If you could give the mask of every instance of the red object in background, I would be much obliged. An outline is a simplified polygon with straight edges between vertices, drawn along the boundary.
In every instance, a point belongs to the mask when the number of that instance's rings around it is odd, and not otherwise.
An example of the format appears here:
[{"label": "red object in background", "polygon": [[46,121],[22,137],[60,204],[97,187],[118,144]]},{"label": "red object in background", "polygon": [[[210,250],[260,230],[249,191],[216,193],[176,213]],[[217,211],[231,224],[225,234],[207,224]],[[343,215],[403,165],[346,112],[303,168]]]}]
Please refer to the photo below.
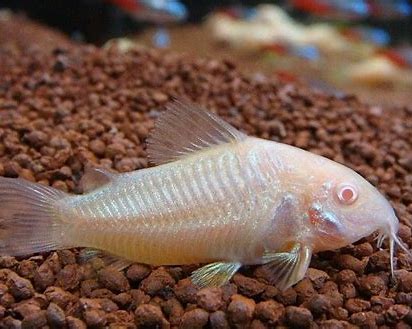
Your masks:
[{"label": "red object in background", "polygon": [[262,48],[263,51],[265,51],[278,54],[283,55],[287,54],[288,50],[286,46],[282,44],[278,43],[274,43],[272,44],[264,45]]},{"label": "red object in background", "polygon": [[384,56],[390,60],[395,64],[400,67],[404,68],[409,66],[407,61],[395,50],[391,49],[382,49],[381,51],[380,49],[377,53]]},{"label": "red object in background", "polygon": [[133,12],[139,9],[140,6],[136,0],[107,0],[110,2],[116,5],[126,11]]},{"label": "red object in background", "polygon": [[362,37],[359,32],[354,29],[350,28],[342,28],[340,31],[341,34],[350,40],[359,41],[363,38]]},{"label": "red object in background", "polygon": [[292,4],[295,8],[300,10],[318,14],[319,15],[326,15],[332,9],[328,5],[324,3],[320,3],[319,1],[313,0],[292,0],[291,2]]},{"label": "red object in background", "polygon": [[290,83],[299,81],[299,78],[291,72],[280,70],[274,72],[275,76],[279,79],[280,82]]},{"label": "red object in background", "polygon": [[232,18],[236,19],[240,18],[238,11],[237,12],[235,8],[228,7],[230,8],[224,8],[220,10],[218,10],[218,12]]},{"label": "red object in background", "polygon": [[379,5],[373,1],[369,1],[368,4],[368,8],[371,16],[378,17],[382,14],[381,8],[379,8]]}]

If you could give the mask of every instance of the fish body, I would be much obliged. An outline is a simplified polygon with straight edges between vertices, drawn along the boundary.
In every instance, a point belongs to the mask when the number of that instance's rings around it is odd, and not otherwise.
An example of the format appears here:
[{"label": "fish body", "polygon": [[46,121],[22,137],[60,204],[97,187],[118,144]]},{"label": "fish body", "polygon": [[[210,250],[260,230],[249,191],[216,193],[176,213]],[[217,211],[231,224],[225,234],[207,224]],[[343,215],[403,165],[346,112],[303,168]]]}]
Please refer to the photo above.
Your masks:
[{"label": "fish body", "polygon": [[[133,260],[151,264],[163,265],[204,263],[223,259],[227,260],[234,259],[249,263],[255,263],[263,249],[261,243],[267,227],[271,224],[271,215],[276,216],[269,200],[277,201],[280,197],[280,189],[273,189],[271,185],[276,180],[275,167],[265,160],[266,151],[254,138],[239,144],[221,146],[196,153],[182,160],[120,176],[111,184],[84,196],[72,197],[67,200],[62,200],[63,207],[67,207],[64,216],[69,215],[79,220],[80,231],[85,227],[84,235],[78,233],[75,226],[72,239],[79,239],[77,244],[102,249],[107,249],[116,254]],[[259,162],[262,169],[256,167]]]},{"label": "fish body", "polygon": [[[331,246],[320,242],[318,228],[313,232],[309,217],[300,216],[312,206],[304,197],[315,193],[311,189],[320,189],[318,177],[307,175],[308,168],[319,170],[328,160],[283,144],[248,137],[242,143],[225,145],[199,152],[183,160],[122,175],[106,186],[90,193],[61,200],[62,217],[77,218],[68,239],[77,245],[106,250],[131,260],[150,264],[161,265],[204,263],[220,260],[237,260],[245,264],[260,264],[264,250],[280,250],[299,235],[316,251],[327,249]],[[344,229],[335,218],[326,224],[331,226],[329,231],[325,230],[323,239],[331,232],[330,239],[340,239],[332,234]],[[290,159],[309,157],[308,161],[292,163]],[[283,206],[286,202],[291,203],[285,216]],[[347,244],[338,245],[334,242],[336,249]],[[355,235],[354,241],[361,238]]]},{"label": "fish body", "polygon": [[122,260],[124,265],[135,262],[157,265],[169,265],[210,263],[193,273],[192,280],[200,286],[225,284],[242,264],[264,264],[274,283],[281,289],[286,289],[304,276],[313,252],[340,248],[378,230],[382,237],[390,237],[392,256],[394,241],[398,243],[406,250],[397,237],[398,221],[389,203],[368,182],[348,168],[325,158],[288,145],[246,136],[214,115],[185,103],[174,103],[160,118],[148,144],[148,151],[153,162],[159,166],[123,174],[113,174],[99,169],[89,170],[81,181],[86,194],[74,196],[50,188],[16,179],[0,178],[0,202],[6,205],[0,212],[4,229],[0,233],[0,254],[19,255],[34,252],[71,247],[85,247],[103,251]]}]

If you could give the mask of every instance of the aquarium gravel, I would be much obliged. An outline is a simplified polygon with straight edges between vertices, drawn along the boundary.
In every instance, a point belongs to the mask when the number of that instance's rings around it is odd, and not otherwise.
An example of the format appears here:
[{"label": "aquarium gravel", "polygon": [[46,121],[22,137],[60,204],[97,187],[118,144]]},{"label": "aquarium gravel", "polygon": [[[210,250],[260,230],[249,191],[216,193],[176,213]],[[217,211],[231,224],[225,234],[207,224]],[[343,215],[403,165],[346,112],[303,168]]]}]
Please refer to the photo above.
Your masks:
[{"label": "aquarium gravel", "polygon": [[[298,146],[340,162],[356,170],[385,193],[395,208],[401,222],[399,236],[411,247],[412,188],[412,108],[385,108],[363,104],[352,95],[337,97],[291,84],[283,84],[260,75],[245,76],[230,62],[202,59],[152,50],[135,50],[123,54],[113,49],[101,50],[92,46],[75,46],[66,44],[51,51],[37,47],[22,50],[15,47],[0,47],[0,176],[19,177],[75,193],[81,193],[79,182],[86,166],[101,166],[117,172],[127,172],[148,166],[145,150],[145,139],[159,113],[172,97],[186,97],[217,113],[239,129],[249,134]],[[272,328],[276,326],[300,328],[409,328],[412,324],[412,275],[408,261],[402,252],[397,253],[397,284],[390,281],[388,245],[379,251],[373,236],[338,251],[318,253],[313,259],[306,278],[285,292],[280,292],[266,281],[265,274],[259,266],[243,267],[229,284],[221,288],[196,289],[187,276],[199,266],[152,267],[137,263],[120,273],[97,261],[85,264],[79,264],[78,250],[64,250],[21,258],[0,257],[0,328],[104,328]]]},{"label": "aquarium gravel", "polygon": [[69,47],[73,45],[74,47],[74,42],[69,39],[69,37],[60,32],[51,29],[43,25],[31,20],[22,14],[14,14],[9,10],[0,8],[0,47],[10,47],[22,49],[35,48],[39,48],[50,51],[54,49],[57,45],[61,47],[65,46]]}]

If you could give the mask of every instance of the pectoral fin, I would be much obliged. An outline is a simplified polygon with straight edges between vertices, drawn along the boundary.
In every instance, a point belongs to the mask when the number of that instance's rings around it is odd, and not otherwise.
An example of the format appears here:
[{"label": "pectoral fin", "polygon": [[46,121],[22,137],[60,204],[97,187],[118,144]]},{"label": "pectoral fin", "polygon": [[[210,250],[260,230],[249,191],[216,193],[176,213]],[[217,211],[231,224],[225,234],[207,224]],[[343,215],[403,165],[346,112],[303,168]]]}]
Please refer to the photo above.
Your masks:
[{"label": "pectoral fin", "polygon": [[221,286],[228,282],[231,278],[238,270],[241,266],[241,263],[237,262],[230,263],[220,262],[216,262],[207,265],[193,272],[191,276],[192,282],[196,285],[200,287],[215,286]]},{"label": "pectoral fin", "polygon": [[283,291],[295,284],[303,278],[310,263],[312,252],[310,248],[299,243],[295,243],[290,251],[277,253],[268,252],[263,255],[262,262],[266,264],[262,266],[267,273],[270,283],[276,285],[276,287]]}]

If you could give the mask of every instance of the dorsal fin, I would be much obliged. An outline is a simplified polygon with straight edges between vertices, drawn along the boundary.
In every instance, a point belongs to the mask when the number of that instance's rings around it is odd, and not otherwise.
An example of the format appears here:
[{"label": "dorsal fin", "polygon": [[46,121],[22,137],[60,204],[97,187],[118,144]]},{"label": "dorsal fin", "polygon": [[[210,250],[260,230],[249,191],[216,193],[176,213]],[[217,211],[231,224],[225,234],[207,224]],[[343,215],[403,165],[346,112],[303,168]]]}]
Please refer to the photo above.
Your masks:
[{"label": "dorsal fin", "polygon": [[101,168],[86,167],[84,174],[80,181],[80,185],[82,188],[84,193],[86,193],[96,189],[105,185],[109,183],[114,180],[117,174],[113,173]]},{"label": "dorsal fin", "polygon": [[150,161],[155,164],[161,164],[177,160],[193,152],[199,151],[206,148],[222,144],[236,142],[244,140],[247,136],[235,128],[221,119],[216,115],[206,111],[199,107],[186,101],[181,101],[175,100],[167,106],[167,110],[161,114],[155,123],[155,127],[147,141],[147,150]]}]

